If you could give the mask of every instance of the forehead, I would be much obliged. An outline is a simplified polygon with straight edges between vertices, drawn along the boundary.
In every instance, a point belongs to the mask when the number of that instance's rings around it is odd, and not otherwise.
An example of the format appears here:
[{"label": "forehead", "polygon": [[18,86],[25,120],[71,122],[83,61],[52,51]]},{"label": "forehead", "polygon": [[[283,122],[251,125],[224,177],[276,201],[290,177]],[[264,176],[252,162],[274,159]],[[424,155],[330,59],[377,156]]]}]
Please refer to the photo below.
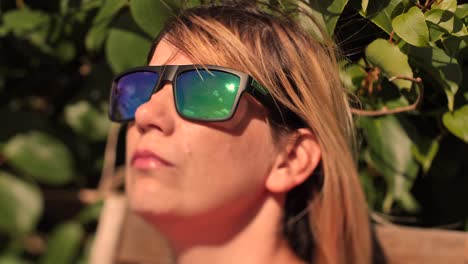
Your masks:
[{"label": "forehead", "polygon": [[168,64],[175,65],[194,64],[191,60],[179,50],[175,47],[166,41],[162,39],[158,44],[154,52],[150,61],[149,65],[154,66],[163,65]]}]

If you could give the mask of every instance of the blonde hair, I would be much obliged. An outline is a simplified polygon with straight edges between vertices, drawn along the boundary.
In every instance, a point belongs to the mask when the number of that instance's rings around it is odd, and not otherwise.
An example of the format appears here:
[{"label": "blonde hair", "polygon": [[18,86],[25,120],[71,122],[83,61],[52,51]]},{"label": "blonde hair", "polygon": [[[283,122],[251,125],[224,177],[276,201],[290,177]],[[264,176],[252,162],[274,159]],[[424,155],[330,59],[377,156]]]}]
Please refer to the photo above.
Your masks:
[{"label": "blonde hair", "polygon": [[[167,24],[154,46],[163,38],[189,57],[194,63],[220,65],[248,73],[265,86],[279,104],[294,113],[303,120],[303,125],[309,128],[315,133],[322,151],[321,167],[302,185],[288,193],[285,209],[287,215],[284,224],[285,235],[298,256],[309,262],[320,263],[354,263],[363,264],[371,262],[371,237],[366,202],[358,178],[355,162],[353,158],[354,137],[352,119],[347,101],[347,96],[339,80],[334,46],[317,43],[305,30],[288,18],[282,19],[252,7],[238,6],[211,6],[186,10]],[[284,120],[292,132],[296,127]]]}]

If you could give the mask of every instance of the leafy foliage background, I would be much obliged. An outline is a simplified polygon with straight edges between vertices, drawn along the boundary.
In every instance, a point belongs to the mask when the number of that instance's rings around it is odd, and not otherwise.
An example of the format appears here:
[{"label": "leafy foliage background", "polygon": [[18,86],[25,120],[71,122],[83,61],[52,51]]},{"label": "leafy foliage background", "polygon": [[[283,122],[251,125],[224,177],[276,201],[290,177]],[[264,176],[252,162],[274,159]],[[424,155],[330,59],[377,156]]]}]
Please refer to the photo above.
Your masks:
[{"label": "leafy foliage background", "polygon": [[[215,1],[151,0],[68,0],[42,1],[2,0],[0,7],[0,263],[86,263],[97,219],[102,204],[100,200],[85,203],[78,190],[96,187],[100,178],[106,136],[110,125],[106,117],[107,99],[112,75],[130,67],[144,64],[151,41],[169,15],[180,8]],[[406,225],[433,226],[463,230],[467,221],[468,153],[468,136],[467,41],[468,5],[452,0],[321,0],[298,1],[264,0],[256,2],[292,12],[302,9],[311,10],[316,19],[337,42],[343,50],[340,75],[345,86],[358,99],[354,111],[360,135],[359,170],[374,221],[390,221]],[[317,32],[305,16],[298,14],[296,18],[313,32]]]}]

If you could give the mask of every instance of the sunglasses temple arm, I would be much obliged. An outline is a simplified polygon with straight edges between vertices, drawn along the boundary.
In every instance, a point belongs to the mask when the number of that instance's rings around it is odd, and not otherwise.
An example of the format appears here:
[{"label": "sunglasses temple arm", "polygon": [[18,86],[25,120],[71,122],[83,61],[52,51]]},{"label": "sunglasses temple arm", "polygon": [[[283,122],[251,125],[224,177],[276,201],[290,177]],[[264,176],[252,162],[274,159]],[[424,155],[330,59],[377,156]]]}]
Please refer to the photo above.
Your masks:
[{"label": "sunglasses temple arm", "polygon": [[250,93],[261,103],[268,108],[270,112],[273,117],[278,118],[279,118],[284,121],[284,117],[279,104],[268,90],[254,79],[253,78],[250,84]]}]

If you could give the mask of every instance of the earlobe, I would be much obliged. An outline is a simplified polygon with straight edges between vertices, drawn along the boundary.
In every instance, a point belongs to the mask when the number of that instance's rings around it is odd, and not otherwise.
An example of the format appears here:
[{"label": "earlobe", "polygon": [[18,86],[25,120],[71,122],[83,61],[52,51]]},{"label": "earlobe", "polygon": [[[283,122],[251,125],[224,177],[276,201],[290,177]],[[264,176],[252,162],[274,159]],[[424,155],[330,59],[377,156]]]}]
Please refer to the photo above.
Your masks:
[{"label": "earlobe", "polygon": [[298,129],[286,145],[278,154],[272,169],[266,181],[266,187],[270,192],[277,193],[285,193],[304,182],[312,173],[316,168],[321,158],[321,150],[317,139],[314,133],[309,129],[301,128],[303,129]]}]

